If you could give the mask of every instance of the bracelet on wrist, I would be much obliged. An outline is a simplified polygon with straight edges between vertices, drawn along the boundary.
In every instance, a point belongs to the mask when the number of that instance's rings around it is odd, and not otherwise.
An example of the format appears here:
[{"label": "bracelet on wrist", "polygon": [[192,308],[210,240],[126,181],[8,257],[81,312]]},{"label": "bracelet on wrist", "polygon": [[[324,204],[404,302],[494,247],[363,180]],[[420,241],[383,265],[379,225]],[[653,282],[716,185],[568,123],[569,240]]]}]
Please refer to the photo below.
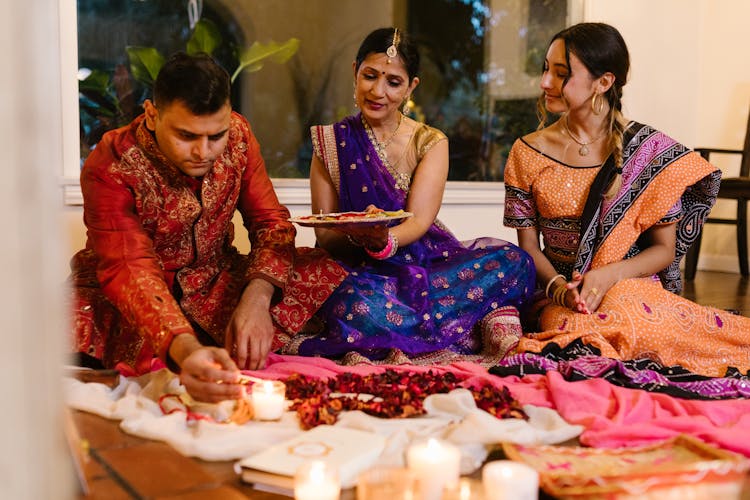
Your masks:
[{"label": "bracelet on wrist", "polygon": [[386,244],[384,248],[378,251],[373,251],[365,247],[366,253],[371,257],[377,260],[384,260],[389,258],[396,254],[398,247],[398,241],[396,237],[393,233],[389,231],[388,235],[388,239]]},{"label": "bracelet on wrist", "polygon": [[550,289],[553,284],[558,278],[562,278],[565,279],[565,276],[562,274],[557,274],[551,278],[548,282],[545,289],[545,296],[550,298],[552,297],[550,294]]},{"label": "bracelet on wrist", "polygon": [[567,285],[561,285],[554,289],[552,299],[553,303],[563,307],[567,307],[565,301],[566,295],[568,290]]}]

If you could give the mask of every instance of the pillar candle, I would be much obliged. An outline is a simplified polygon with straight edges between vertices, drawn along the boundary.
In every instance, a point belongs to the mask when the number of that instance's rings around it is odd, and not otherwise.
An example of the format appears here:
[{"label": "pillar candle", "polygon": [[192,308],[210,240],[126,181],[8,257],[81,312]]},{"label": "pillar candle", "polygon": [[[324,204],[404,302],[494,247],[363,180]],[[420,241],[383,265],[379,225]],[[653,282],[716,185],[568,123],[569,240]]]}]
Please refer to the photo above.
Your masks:
[{"label": "pillar candle", "polygon": [[482,479],[486,500],[538,500],[539,478],[536,470],[525,464],[509,460],[499,460],[486,463],[482,470]]},{"label": "pillar candle", "polygon": [[440,500],[446,486],[453,486],[458,483],[460,472],[460,449],[446,442],[433,438],[426,441],[413,444],[407,451],[407,464],[409,469],[413,471],[418,483],[418,497],[422,500]]}]

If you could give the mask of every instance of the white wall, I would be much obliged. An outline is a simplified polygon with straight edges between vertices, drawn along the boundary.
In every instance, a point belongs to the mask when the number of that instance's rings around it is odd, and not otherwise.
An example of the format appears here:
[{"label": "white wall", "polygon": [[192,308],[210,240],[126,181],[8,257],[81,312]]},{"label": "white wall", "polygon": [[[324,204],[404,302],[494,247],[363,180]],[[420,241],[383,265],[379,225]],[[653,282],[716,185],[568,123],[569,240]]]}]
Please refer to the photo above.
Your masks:
[{"label": "white wall", "polygon": [[[611,23],[620,30],[630,50],[631,62],[630,80],[624,91],[624,110],[627,117],[655,126],[690,147],[712,147],[738,149],[742,148],[750,103],[750,68],[746,49],[747,21],[750,17],[750,1],[740,0],[586,0],[585,5],[585,20]],[[736,234],[733,227],[706,225],[698,268],[739,272],[736,250]],[[724,171],[724,175],[737,175],[739,166],[738,158],[717,157],[711,161]],[[733,215],[737,209],[734,201],[720,200],[714,210],[714,215]]]},{"label": "white wall", "polygon": [[[489,235],[516,242],[515,230],[502,227],[502,212],[504,193],[503,183],[489,183],[453,182],[445,196],[439,217],[454,233],[461,241]],[[74,204],[65,206],[62,215],[62,224],[64,232],[67,236],[66,243],[69,256],[84,246],[86,237],[82,217],[80,190],[71,186],[69,190],[68,202]],[[281,202],[288,207],[292,216],[308,215],[310,211],[310,194],[307,180],[297,179],[275,179],[274,186]],[[238,214],[234,218],[237,229],[235,244],[240,251],[245,252],[249,250],[248,239]],[[299,227],[296,242],[297,246],[313,246],[315,242],[314,232],[311,228]]]}]

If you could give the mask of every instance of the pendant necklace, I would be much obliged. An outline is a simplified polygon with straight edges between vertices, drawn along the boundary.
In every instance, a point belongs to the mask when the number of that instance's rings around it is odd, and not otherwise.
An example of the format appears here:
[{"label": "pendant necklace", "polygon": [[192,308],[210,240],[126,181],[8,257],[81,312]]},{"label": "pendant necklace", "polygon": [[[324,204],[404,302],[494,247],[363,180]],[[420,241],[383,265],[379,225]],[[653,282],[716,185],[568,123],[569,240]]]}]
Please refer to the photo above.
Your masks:
[{"label": "pendant necklace", "polygon": [[589,145],[594,143],[601,139],[605,134],[605,132],[603,132],[595,138],[587,142],[580,140],[570,129],[568,125],[568,116],[566,113],[563,125],[570,138],[580,146],[578,152],[580,156],[586,156],[590,153]]}]

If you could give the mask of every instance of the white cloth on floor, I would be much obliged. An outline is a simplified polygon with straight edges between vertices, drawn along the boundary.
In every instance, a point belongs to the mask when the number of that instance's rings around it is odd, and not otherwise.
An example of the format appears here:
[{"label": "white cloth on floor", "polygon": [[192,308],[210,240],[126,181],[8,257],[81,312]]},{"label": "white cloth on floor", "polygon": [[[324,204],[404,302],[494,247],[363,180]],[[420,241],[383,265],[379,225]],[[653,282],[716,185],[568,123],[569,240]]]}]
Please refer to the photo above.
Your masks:
[{"label": "white cloth on floor", "polygon": [[[66,378],[66,400],[70,407],[120,421],[121,430],[136,436],[166,442],[183,455],[214,461],[240,459],[302,433],[296,414],[288,410],[278,422],[251,421],[241,425],[223,423],[232,412],[235,403],[231,400],[216,404],[199,403],[192,400],[176,376],[167,370],[161,370],[136,378],[121,377],[119,384],[113,389],[99,383],[86,383]],[[404,465],[405,450],[414,441],[430,437],[440,438],[459,446],[462,451],[462,474],[471,473],[483,463],[490,446],[504,441],[522,444],[555,444],[574,438],[582,432],[582,427],[567,424],[554,410],[527,405],[523,407],[530,420],[499,419],[477,407],[469,390],[457,389],[447,394],[436,394],[426,397],[424,405],[427,415],[403,419],[385,419],[371,416],[359,411],[343,412],[335,425],[374,432],[386,436],[388,441],[378,463],[384,465]],[[192,413],[211,417],[214,421],[189,419],[183,410],[164,415],[159,403],[163,395],[176,395],[189,406]],[[179,409],[182,405],[172,397],[162,400],[162,407]]]}]

